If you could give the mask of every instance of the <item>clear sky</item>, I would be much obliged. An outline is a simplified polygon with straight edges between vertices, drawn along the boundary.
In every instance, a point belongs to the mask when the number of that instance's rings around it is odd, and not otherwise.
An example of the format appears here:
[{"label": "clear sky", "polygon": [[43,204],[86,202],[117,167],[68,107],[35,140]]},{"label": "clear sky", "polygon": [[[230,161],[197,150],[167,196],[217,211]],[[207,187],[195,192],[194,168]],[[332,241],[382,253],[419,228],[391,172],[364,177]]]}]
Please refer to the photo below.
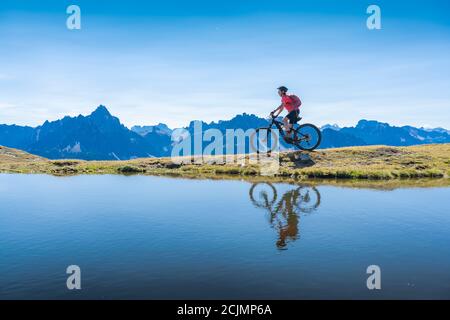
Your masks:
[{"label": "clear sky", "polygon": [[[275,88],[284,84],[302,98],[304,120],[318,124],[333,123],[352,126],[361,118],[378,120],[394,124],[450,128],[450,2],[446,0],[394,1],[276,0],[167,0],[163,1],[107,0],[0,0],[0,123],[34,126],[69,115],[87,114],[102,103],[126,125],[149,125],[163,122],[172,127],[186,126],[190,120],[199,119],[207,121],[226,119],[243,112],[265,116],[280,103]],[[382,30],[367,30],[367,6],[376,3],[382,9]],[[81,7],[81,30],[67,30],[66,25],[66,7],[75,3]]]}]

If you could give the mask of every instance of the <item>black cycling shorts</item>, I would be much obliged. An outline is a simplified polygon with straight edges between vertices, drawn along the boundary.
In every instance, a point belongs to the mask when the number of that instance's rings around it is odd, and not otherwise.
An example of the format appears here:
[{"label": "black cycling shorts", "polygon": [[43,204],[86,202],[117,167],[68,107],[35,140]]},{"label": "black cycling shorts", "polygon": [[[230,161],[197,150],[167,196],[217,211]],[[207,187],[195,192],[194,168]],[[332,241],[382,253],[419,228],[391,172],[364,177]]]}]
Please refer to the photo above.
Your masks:
[{"label": "black cycling shorts", "polygon": [[298,122],[299,116],[299,110],[294,110],[290,112],[289,112],[287,116],[286,116],[288,119],[290,123],[290,124],[294,124]]}]

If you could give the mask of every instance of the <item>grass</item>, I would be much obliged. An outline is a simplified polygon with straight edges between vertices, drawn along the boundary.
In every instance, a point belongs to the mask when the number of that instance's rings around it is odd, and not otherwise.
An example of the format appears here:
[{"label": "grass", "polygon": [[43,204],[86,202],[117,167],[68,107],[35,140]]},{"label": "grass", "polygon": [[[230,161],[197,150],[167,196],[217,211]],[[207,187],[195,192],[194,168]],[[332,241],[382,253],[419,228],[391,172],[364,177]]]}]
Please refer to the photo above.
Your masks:
[{"label": "grass", "polygon": [[[384,181],[416,178],[427,179],[443,179],[448,180],[450,176],[450,143],[405,147],[371,146],[342,148],[321,150],[310,153],[292,152],[279,154],[279,169],[276,175],[271,178],[286,180],[290,179],[307,181],[312,180],[379,180]],[[199,157],[191,158],[178,158],[173,161],[169,158],[145,158],[126,161],[93,161],[71,160],[51,160],[29,154],[22,151],[0,146],[0,173],[36,173],[49,174],[61,176],[83,174],[133,174],[166,175],[186,177],[199,177],[210,178],[230,176],[235,178],[256,177],[261,176],[261,166],[257,163],[250,163],[249,155],[226,156],[228,160],[235,160],[234,163],[223,164],[224,156],[210,156],[203,159],[205,163],[198,163]]]}]

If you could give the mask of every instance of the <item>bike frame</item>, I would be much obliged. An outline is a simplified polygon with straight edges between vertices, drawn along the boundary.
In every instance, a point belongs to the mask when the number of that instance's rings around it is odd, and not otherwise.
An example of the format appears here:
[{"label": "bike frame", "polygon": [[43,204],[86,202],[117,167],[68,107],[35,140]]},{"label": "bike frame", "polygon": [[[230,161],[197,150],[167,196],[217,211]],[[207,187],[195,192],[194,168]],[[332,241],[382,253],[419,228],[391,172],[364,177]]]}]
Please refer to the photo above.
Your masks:
[{"label": "bike frame", "polygon": [[[314,125],[309,123],[297,124],[303,118],[299,117],[294,126],[297,125],[297,127],[293,127],[292,131],[294,132],[293,137],[287,137],[283,128],[285,124],[275,119],[272,115],[267,127],[258,128],[256,132],[262,130],[266,130],[269,132],[276,129],[272,127],[275,126],[279,133],[278,137],[280,137],[287,143],[293,145],[302,150],[307,151],[312,151],[316,149],[320,144],[322,137],[321,130]],[[310,135],[307,130],[304,134],[303,132],[303,128],[311,128],[315,131]],[[313,141],[317,139],[314,145],[310,143],[312,136]],[[309,146],[303,146],[302,143],[306,141]]]},{"label": "bike frame", "polygon": [[[272,117],[271,123],[269,125],[268,129],[273,129],[271,128],[275,125],[276,127],[279,131],[281,136],[282,136],[284,140],[286,136],[285,133],[285,131],[283,129],[283,123],[277,120],[275,119],[277,118]],[[301,135],[303,137],[299,137],[300,140],[305,139],[305,135],[304,135],[301,133],[294,130],[296,133],[297,134]]]}]

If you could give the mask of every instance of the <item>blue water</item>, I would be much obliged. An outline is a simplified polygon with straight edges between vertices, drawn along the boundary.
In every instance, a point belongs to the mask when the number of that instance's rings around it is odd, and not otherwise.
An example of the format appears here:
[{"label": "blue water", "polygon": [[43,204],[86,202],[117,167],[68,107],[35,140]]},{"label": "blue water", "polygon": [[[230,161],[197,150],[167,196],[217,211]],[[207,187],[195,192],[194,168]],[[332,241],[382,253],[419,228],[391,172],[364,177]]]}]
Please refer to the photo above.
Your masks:
[{"label": "blue water", "polygon": [[[82,176],[61,178],[43,175],[0,175],[0,299],[7,299],[99,299],[110,298],[177,299],[250,298],[254,299],[349,298],[439,298],[450,299],[450,188],[408,188],[388,191],[325,186],[310,187],[287,184],[254,184],[243,181],[224,181],[196,180],[141,176]],[[66,268],[70,265],[80,265],[82,290],[69,291],[66,286]],[[368,290],[366,269],[370,264],[381,267],[381,290]]]}]

